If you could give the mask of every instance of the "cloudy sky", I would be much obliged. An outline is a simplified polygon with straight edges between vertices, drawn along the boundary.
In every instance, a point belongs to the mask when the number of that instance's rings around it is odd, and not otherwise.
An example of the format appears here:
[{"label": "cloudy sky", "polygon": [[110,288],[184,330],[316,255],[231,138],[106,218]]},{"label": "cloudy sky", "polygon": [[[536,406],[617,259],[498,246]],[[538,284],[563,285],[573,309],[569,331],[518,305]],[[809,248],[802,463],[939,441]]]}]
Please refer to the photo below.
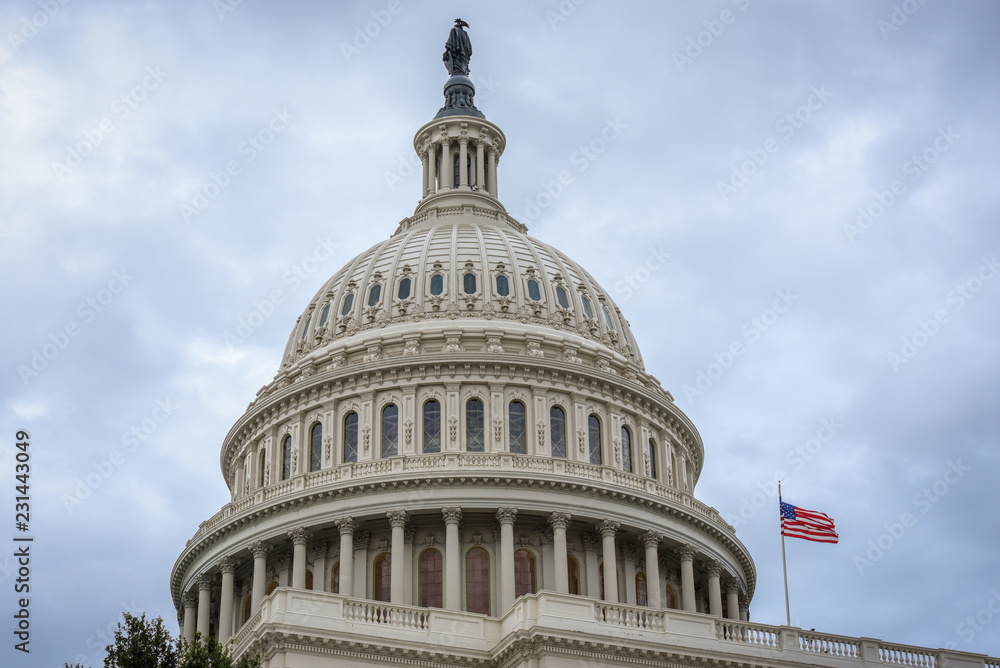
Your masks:
[{"label": "cloudy sky", "polygon": [[[126,610],[162,616],[176,632],[167,576],[185,542],[228,498],[217,460],[224,435],[276,369],[293,322],[321,284],[350,258],[387,237],[416,204],[420,179],[411,172],[412,135],[441,106],[442,44],[456,15],[471,23],[478,104],[509,138],[499,172],[501,199],[535,236],[576,258],[607,288],[630,320],[648,365],[704,436],[706,463],[696,496],[721,510],[754,556],[759,574],[752,619],[780,625],[785,617],[774,479],[782,479],[786,501],[831,514],[841,534],[836,547],[792,540],[787,545],[792,625],[847,635],[1000,655],[1000,608],[997,402],[1000,397],[999,155],[1000,5],[984,1],[704,2],[283,2],[215,0],[125,2],[7,1],[0,6],[0,293],[3,309],[0,441],[4,555],[13,553],[15,432],[31,432],[32,654],[12,664],[13,559],[0,556],[3,665],[101,664],[108,633]],[[269,314],[247,337],[235,335],[241,321],[259,309]]]}]

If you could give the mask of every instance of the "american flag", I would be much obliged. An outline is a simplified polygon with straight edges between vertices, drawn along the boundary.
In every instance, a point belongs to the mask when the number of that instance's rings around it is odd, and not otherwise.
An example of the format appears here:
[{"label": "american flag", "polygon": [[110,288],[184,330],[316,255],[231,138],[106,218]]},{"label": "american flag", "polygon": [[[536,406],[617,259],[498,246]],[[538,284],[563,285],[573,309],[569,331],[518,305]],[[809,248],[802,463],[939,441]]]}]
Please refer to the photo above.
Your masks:
[{"label": "american flag", "polygon": [[779,500],[781,517],[781,535],[818,542],[831,543],[838,543],[839,537],[835,530],[834,521],[825,513],[803,509]]}]

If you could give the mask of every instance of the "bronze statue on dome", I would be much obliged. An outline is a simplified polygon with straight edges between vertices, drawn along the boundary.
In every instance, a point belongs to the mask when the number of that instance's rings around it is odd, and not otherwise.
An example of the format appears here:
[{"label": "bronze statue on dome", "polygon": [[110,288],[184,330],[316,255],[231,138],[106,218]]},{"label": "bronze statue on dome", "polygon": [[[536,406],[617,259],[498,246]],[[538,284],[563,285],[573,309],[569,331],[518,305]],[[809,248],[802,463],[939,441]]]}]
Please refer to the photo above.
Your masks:
[{"label": "bronze statue on dome", "polygon": [[459,75],[464,76],[469,76],[469,64],[472,54],[471,40],[464,29],[470,27],[463,19],[457,18],[446,43],[443,58],[445,66],[451,76]]}]

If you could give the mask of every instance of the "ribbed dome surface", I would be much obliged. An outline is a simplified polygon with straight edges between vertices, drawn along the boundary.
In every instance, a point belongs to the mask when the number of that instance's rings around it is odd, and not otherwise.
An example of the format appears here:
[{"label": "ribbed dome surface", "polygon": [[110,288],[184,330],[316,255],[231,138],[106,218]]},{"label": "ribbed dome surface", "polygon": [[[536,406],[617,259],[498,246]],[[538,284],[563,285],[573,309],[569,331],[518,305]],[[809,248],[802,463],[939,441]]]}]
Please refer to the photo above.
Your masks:
[{"label": "ribbed dome surface", "polygon": [[316,349],[331,346],[362,333],[405,323],[442,319],[442,327],[454,328],[472,320],[518,322],[573,333],[602,345],[642,369],[641,357],[625,318],[603,288],[582,267],[557,249],[525,234],[526,228],[501,212],[468,206],[433,209],[402,222],[394,235],[355,257],[321,288],[297,321],[284,353],[284,367]]}]

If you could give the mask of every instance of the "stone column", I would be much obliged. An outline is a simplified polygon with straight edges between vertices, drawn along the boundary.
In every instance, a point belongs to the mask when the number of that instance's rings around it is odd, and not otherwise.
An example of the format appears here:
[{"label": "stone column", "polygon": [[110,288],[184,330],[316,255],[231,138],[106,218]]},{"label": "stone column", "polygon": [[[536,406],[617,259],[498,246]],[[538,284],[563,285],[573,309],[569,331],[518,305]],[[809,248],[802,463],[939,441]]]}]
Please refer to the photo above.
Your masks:
[{"label": "stone column", "polygon": [[197,624],[196,630],[206,641],[209,637],[211,605],[211,592],[214,578],[206,573],[199,576],[197,583],[198,589],[198,601]]},{"label": "stone column", "polygon": [[623,565],[625,589],[625,602],[630,605],[637,605],[638,601],[636,581],[636,564],[637,550],[635,545],[631,543],[624,543],[621,547],[623,561]]},{"label": "stone column", "polygon": [[311,547],[313,554],[313,562],[314,566],[313,579],[313,590],[318,591],[326,591],[326,576],[327,572],[326,559],[328,548],[328,544],[327,540],[321,540],[313,543]]},{"label": "stone column", "polygon": [[194,638],[198,600],[198,595],[193,591],[187,591],[182,596],[182,600],[184,608],[184,616],[182,634],[182,638],[188,643],[192,643]]},{"label": "stone column", "polygon": [[722,603],[720,581],[722,566],[719,561],[713,560],[708,565],[707,571],[708,575],[709,614],[713,616],[722,617]]},{"label": "stone column", "polygon": [[598,552],[600,545],[599,537],[594,534],[588,533],[583,533],[583,543],[585,552],[586,564],[585,588],[581,588],[581,592],[590,597],[595,598],[599,598],[600,592],[599,575]]},{"label": "stone column", "polygon": [[309,539],[311,535],[304,527],[298,527],[289,531],[288,534],[293,543],[293,557],[291,587],[298,589],[305,589],[306,579],[306,550]]},{"label": "stone column", "polygon": [[344,596],[353,597],[354,593],[353,581],[354,569],[354,546],[353,535],[358,526],[357,522],[351,518],[338,519],[335,523],[340,533],[340,559],[339,572],[340,576],[339,593]]},{"label": "stone column", "polygon": [[727,600],[727,619],[739,620],[740,616],[739,611],[739,590],[740,592],[739,582],[735,579],[730,579],[727,584],[726,588]]},{"label": "stone column", "polygon": [[428,169],[427,194],[435,194],[437,189],[436,158],[436,145],[432,143],[428,150]]},{"label": "stone column", "polygon": [[468,188],[469,184],[468,163],[468,140],[465,136],[459,139],[459,171],[460,179],[459,184],[460,188]]},{"label": "stone column", "polygon": [[640,537],[645,549],[645,567],[647,582],[647,599],[649,608],[658,609],[662,608],[659,568],[658,546],[662,535],[653,531],[646,531]]},{"label": "stone column", "polygon": [[603,539],[603,563],[605,600],[614,603],[619,602],[618,589],[618,578],[616,556],[615,535],[620,525],[616,520],[603,520],[596,527]]},{"label": "stone column", "polygon": [[356,531],[353,538],[354,561],[354,572],[353,576],[354,590],[354,597],[359,598],[367,598],[369,586],[368,554],[370,539],[370,533],[367,531]]},{"label": "stone column", "polygon": [[566,532],[571,518],[570,514],[562,512],[554,512],[549,516],[548,520],[553,532],[555,589],[556,593],[569,593],[568,570],[568,559],[566,537]]},{"label": "stone column", "polygon": [[501,616],[509,610],[515,598],[514,565],[514,550],[513,527],[517,512],[516,508],[498,508],[496,515],[501,531],[500,572],[501,577],[500,588],[500,606],[497,612],[497,616]]},{"label": "stone column", "polygon": [[421,198],[425,197],[428,192],[428,178],[429,172],[428,155],[426,151],[418,152],[418,154],[421,161],[422,183]]},{"label": "stone column", "polygon": [[234,559],[228,556],[222,558],[220,562],[220,569],[222,574],[221,595],[218,636],[220,644],[225,644],[231,636],[233,621],[232,617],[234,590],[234,578],[236,563]]},{"label": "stone column", "polygon": [[284,553],[277,558],[275,565],[277,573],[277,579],[279,587],[291,587],[291,578],[292,556],[288,553]]},{"label": "stone column", "polygon": [[269,544],[263,541],[256,541],[251,545],[249,549],[252,554],[254,559],[253,572],[253,581],[251,601],[251,615],[255,612],[259,606],[261,601],[264,596],[266,583],[266,566],[267,554],[271,547]]},{"label": "stone column", "polygon": [[405,588],[404,577],[405,555],[405,536],[404,532],[407,516],[405,511],[390,511],[385,514],[389,520],[392,531],[391,556],[391,573],[390,596],[391,604],[403,604]]},{"label": "stone column", "polygon": [[497,188],[497,173],[496,175],[497,159],[496,152],[491,146],[488,152],[488,181],[487,189],[489,193],[495,197],[498,197]]},{"label": "stone column", "polygon": [[413,605],[414,584],[413,579],[414,567],[413,569],[415,529],[412,525],[407,525],[404,529],[404,577],[406,581],[406,586],[403,593],[404,598],[403,603],[407,605]]},{"label": "stone column", "polygon": [[478,190],[482,190],[485,188],[484,169],[485,165],[484,154],[484,143],[481,139],[476,142],[477,153],[476,158],[476,185]]},{"label": "stone column", "polygon": [[749,604],[748,600],[745,595],[741,593],[739,596],[739,619],[745,622],[749,621]]},{"label": "stone column", "polygon": [[442,148],[441,157],[440,190],[451,190],[454,182],[452,158],[451,159],[450,141],[444,140],[441,144]]},{"label": "stone column", "polygon": [[686,611],[696,612],[695,592],[693,570],[693,560],[695,552],[694,547],[688,544],[684,544],[678,552],[681,564],[682,609]]},{"label": "stone column", "polygon": [[459,535],[459,525],[462,515],[461,507],[444,507],[442,511],[446,526],[446,530],[444,574],[445,579],[444,586],[444,607],[450,610],[461,611],[461,573]]}]

